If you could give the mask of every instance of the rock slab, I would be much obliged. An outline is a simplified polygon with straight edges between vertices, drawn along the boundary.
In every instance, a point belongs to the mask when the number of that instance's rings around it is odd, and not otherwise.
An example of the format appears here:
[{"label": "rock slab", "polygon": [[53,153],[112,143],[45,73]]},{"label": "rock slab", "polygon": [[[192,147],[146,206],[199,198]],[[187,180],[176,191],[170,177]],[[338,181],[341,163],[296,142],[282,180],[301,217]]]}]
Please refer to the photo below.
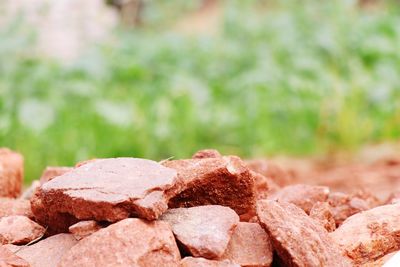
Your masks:
[{"label": "rock slab", "polygon": [[340,250],[329,236],[327,231],[320,225],[312,219],[301,209],[293,204],[285,202],[279,202],[271,200],[260,200],[257,204],[257,214],[261,224],[271,238],[272,244],[279,258],[285,266],[351,266],[347,258],[341,255]]},{"label": "rock slab", "polygon": [[30,267],[29,263],[24,260],[16,255],[14,253],[4,246],[0,246],[0,267]]},{"label": "rock slab", "polygon": [[179,250],[170,227],[167,223],[159,221],[150,222],[134,218],[129,218],[118,222],[98,231],[83,239],[75,246],[65,254],[58,267],[80,267],[93,266],[91,267],[118,266],[161,266],[172,267],[179,266],[180,258]]},{"label": "rock slab", "polygon": [[221,257],[225,251],[231,238],[234,229],[239,221],[239,217],[231,208],[215,205],[206,205],[208,206],[203,206],[188,208],[183,208],[171,209],[162,215],[160,219],[169,223],[172,227],[173,232],[176,238],[186,251],[191,255],[197,257],[203,257],[209,259],[215,259]]},{"label": "rock slab", "polygon": [[38,221],[43,225],[48,225],[50,232],[67,232],[69,226],[81,220],[91,220],[115,222],[133,216],[153,220],[158,218],[168,207],[168,200],[179,192],[182,186],[175,170],[163,166],[154,161],[134,158],[115,158],[111,159],[100,159],[91,161],[43,184],[31,200],[33,213]]},{"label": "rock slab", "polygon": [[183,191],[169,201],[169,208],[191,207],[205,205],[220,205],[229,207],[236,211],[239,215],[254,211],[255,200],[254,183],[249,170],[240,158],[233,156],[225,156],[227,157],[203,158],[169,161],[163,162],[163,165],[176,170],[184,183],[184,187]]}]

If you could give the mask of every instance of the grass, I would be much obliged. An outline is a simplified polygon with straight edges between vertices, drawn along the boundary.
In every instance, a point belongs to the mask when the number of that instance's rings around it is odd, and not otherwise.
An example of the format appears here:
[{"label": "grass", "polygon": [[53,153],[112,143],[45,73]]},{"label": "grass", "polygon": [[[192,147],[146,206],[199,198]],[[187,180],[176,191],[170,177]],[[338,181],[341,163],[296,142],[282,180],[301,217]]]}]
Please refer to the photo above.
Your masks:
[{"label": "grass", "polygon": [[276,154],[305,155],[341,150],[355,150],[363,144],[397,139],[400,135],[400,19],[397,6],[386,6],[371,10],[363,10],[348,1],[307,1],[297,4],[293,1],[280,1],[272,7],[261,1],[231,1],[225,5],[224,23],[220,35],[188,37],[155,26],[132,32],[119,31],[115,35],[117,42],[109,42],[90,49],[76,62],[68,65],[31,56],[29,48],[32,39],[25,27],[16,25],[0,34],[0,146],[6,146],[25,154],[27,180],[37,179],[45,165],[71,165],[80,160],[96,157],[135,156],[158,160],[170,157],[188,157],[199,148],[213,147],[224,153],[238,154],[245,157]]}]

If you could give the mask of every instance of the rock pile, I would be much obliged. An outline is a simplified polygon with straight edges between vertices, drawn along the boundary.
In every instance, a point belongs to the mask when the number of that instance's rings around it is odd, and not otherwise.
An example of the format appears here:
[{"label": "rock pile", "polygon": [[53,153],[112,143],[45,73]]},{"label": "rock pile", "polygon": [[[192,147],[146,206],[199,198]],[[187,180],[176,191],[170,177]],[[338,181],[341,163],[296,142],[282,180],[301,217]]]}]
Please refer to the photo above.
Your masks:
[{"label": "rock pile", "polygon": [[237,156],[222,156],[217,150],[200,150],[190,159],[164,161],[160,163],[145,159],[129,158],[96,159],[79,163],[74,167],[52,167],[45,170],[40,180],[30,189],[33,193],[20,196],[23,170],[23,157],[17,153],[4,149],[0,149],[0,241],[0,266],[26,267],[113,266],[185,266],[189,267],[276,266],[381,266],[387,262],[393,262],[400,248],[400,203],[392,200],[380,200],[370,193],[357,190],[353,193],[334,192],[327,186],[299,184],[291,184],[287,174],[276,166],[264,168],[262,172],[272,174],[265,176]]}]

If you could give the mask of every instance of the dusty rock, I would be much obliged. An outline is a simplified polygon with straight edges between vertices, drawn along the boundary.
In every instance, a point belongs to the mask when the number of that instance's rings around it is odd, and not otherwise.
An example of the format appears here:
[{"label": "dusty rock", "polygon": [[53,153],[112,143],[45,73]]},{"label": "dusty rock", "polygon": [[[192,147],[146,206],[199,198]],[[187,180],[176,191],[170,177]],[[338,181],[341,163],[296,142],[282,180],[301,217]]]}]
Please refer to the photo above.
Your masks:
[{"label": "dusty rock", "polygon": [[26,216],[30,218],[33,218],[33,213],[32,215],[31,206],[29,200],[18,199],[10,198],[0,198],[0,218],[2,217],[16,215],[21,215]]},{"label": "dusty rock", "polygon": [[197,152],[192,156],[192,159],[212,158],[219,158],[223,156],[216,150],[214,149],[205,149]]},{"label": "dusty rock", "polygon": [[325,202],[318,202],[316,203],[315,203],[310,212],[310,217],[322,225],[328,232],[332,232],[336,229],[336,225],[335,220],[330,207],[329,203]]},{"label": "dusty rock", "polygon": [[255,197],[254,188],[254,183],[249,170],[240,158],[232,156],[227,157],[198,159],[178,160],[164,162],[163,165],[177,170],[179,176],[185,183],[183,191],[169,201],[169,207],[172,208],[202,206],[200,205],[221,205],[230,207],[236,211],[239,215],[247,213],[254,209]]},{"label": "dusty rock", "polygon": [[70,171],[74,169],[71,167],[56,167],[48,166],[43,172],[40,178],[40,184],[43,184],[49,181]]},{"label": "dusty rock", "polygon": [[180,254],[170,227],[167,223],[159,221],[147,222],[143,220],[134,218],[129,218],[118,222],[98,231],[83,239],[75,246],[70,251],[65,254],[58,266],[65,267],[110,266],[179,266],[180,258]]},{"label": "dusty rock", "polygon": [[261,200],[257,202],[257,212],[260,222],[271,238],[272,244],[278,256],[285,266],[351,266],[347,259],[340,254],[340,250],[329,236],[327,231],[323,227],[306,215],[306,213],[298,207],[293,204],[285,202],[279,202],[271,200]]},{"label": "dusty rock", "polygon": [[25,244],[40,237],[45,233],[45,229],[41,226],[25,216],[15,215],[13,216],[9,216],[0,218],[0,244]]},{"label": "dusty rock", "polygon": [[173,232],[176,238],[187,252],[196,257],[203,257],[209,259],[214,259],[222,256],[228,245],[234,229],[239,221],[238,215],[231,208],[215,205],[210,205],[206,206],[202,206],[189,208],[183,208],[171,209],[169,210],[161,216],[161,220],[168,222],[172,227]]},{"label": "dusty rock", "polygon": [[5,148],[0,148],[0,197],[9,197],[14,198],[19,196],[21,192],[24,170],[24,165],[23,167],[24,161],[22,155]]},{"label": "dusty rock", "polygon": [[252,160],[248,160],[246,161],[246,165],[252,170],[265,176],[269,178],[273,181],[279,186],[286,186],[293,183],[293,179],[289,173],[278,165],[266,159],[254,159]]},{"label": "dusty rock", "polygon": [[[32,245],[28,246],[20,247],[18,251],[15,252],[16,255],[22,258],[28,262],[31,267],[53,267],[58,266],[60,260],[64,254],[77,244],[76,239],[70,234],[59,234],[47,238]],[[75,266],[74,264],[69,266]]]},{"label": "dusty rock", "polygon": [[399,237],[400,229],[400,204],[393,204],[378,207],[358,213],[346,219],[340,227],[330,234],[333,239],[337,242],[343,251],[343,254],[352,259],[355,264],[361,264],[374,261],[375,260],[390,252],[400,249],[400,241]]},{"label": "dusty rock", "polygon": [[339,192],[329,194],[328,202],[331,207],[331,211],[337,226],[340,226],[344,220],[353,215],[362,211],[369,210],[375,206],[376,202],[372,200],[368,200],[363,193],[350,194],[352,195]]},{"label": "dusty rock", "polygon": [[96,221],[92,220],[88,221],[81,221],[69,227],[69,232],[74,235],[74,236],[77,240],[81,240],[82,238],[86,237],[103,228],[101,224]]},{"label": "dusty rock", "polygon": [[0,246],[0,267],[30,267],[30,265],[24,260],[16,255],[11,251],[5,247],[4,246]]},{"label": "dusty rock", "polygon": [[273,252],[272,248],[271,243],[268,236],[259,224],[253,223],[240,222],[235,229],[232,236],[227,248],[224,254],[220,259],[226,259],[241,266],[270,266],[272,262],[273,256]]},{"label": "dusty rock", "polygon": [[136,216],[150,220],[158,218],[167,208],[168,200],[180,190],[182,185],[175,170],[163,166],[151,160],[132,158],[105,159],[93,160],[49,181],[41,186],[32,199],[32,210],[37,220],[43,225],[48,225],[51,232],[67,232],[69,226],[80,220],[93,220],[114,222],[132,216]]},{"label": "dusty rock", "polygon": [[210,260],[203,258],[186,257],[180,261],[180,267],[240,267],[240,265],[232,263],[226,260],[222,261]]},{"label": "dusty rock", "polygon": [[285,187],[276,193],[268,198],[272,200],[277,200],[280,202],[286,202],[294,204],[304,210],[308,214],[310,213],[311,209],[316,202],[323,202],[327,200],[330,191],[328,187],[322,186],[317,186],[301,184],[295,184],[297,185],[292,185]]}]

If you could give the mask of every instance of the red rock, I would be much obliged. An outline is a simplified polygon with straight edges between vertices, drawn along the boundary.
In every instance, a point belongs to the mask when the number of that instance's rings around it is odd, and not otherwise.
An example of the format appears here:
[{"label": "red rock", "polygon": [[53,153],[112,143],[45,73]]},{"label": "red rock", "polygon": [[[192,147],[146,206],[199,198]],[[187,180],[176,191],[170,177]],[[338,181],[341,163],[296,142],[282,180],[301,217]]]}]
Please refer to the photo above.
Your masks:
[{"label": "red rock", "polygon": [[[52,267],[59,266],[59,263],[63,255],[68,252],[71,248],[77,244],[76,239],[70,234],[59,234],[47,238],[32,245],[20,247],[18,251],[14,253],[18,256],[21,257],[29,263],[31,267]],[[69,266],[75,266],[74,264]]]},{"label": "red rock", "polygon": [[261,200],[257,202],[257,212],[260,222],[271,238],[272,244],[278,256],[285,266],[351,266],[347,259],[340,254],[340,250],[329,236],[327,231],[320,225],[312,219],[301,209],[293,204],[285,202],[279,202],[271,200]]},{"label": "red rock", "polygon": [[0,218],[0,244],[25,244],[38,238],[44,235],[45,229],[41,226],[28,218],[29,217],[16,215],[14,216],[9,216]]},{"label": "red rock", "polygon": [[202,206],[200,205],[220,205],[230,207],[236,211],[239,215],[247,213],[254,209],[255,196],[254,189],[254,183],[249,170],[244,164],[242,160],[238,157],[228,156],[229,157],[213,158],[195,159],[168,161],[162,164],[166,166],[178,170],[178,175],[185,183],[183,191],[169,201],[169,207],[172,208]]},{"label": "red rock", "polygon": [[17,256],[12,252],[10,250],[3,246],[0,246],[0,267],[30,267],[30,266],[26,261],[21,258]]},{"label": "red rock", "polygon": [[319,186],[300,184],[292,185],[285,187],[279,191],[275,194],[268,198],[272,200],[277,200],[280,202],[288,202],[294,204],[304,210],[308,214],[310,213],[311,209],[316,202],[323,202],[327,200],[329,193],[329,188],[324,186]]},{"label": "red rock", "polygon": [[21,215],[26,216],[33,219],[33,215],[31,210],[31,206],[29,200],[18,199],[8,198],[0,198],[0,218],[2,217],[16,215]]},{"label": "red rock", "polygon": [[74,235],[74,236],[77,240],[81,240],[82,238],[86,237],[103,228],[101,224],[96,221],[92,220],[88,221],[82,221],[75,224],[69,227],[69,232]]},{"label": "red rock", "polygon": [[400,229],[400,204],[380,206],[369,210],[358,213],[346,219],[340,227],[330,234],[343,251],[343,254],[352,259],[355,264],[361,264],[374,261],[386,254],[400,249],[400,241],[399,237]]},{"label": "red rock", "polygon": [[385,204],[395,204],[400,202],[400,193],[398,190],[397,192],[391,193],[385,202]]},{"label": "red rock", "polygon": [[71,167],[55,167],[49,166],[44,170],[40,179],[40,184],[43,184],[49,181],[70,171],[74,169]]},{"label": "red rock", "polygon": [[332,213],[330,205],[326,202],[318,202],[316,203],[315,203],[310,212],[310,217],[322,225],[328,232],[332,232],[336,229],[336,225],[334,217]]},{"label": "red rock", "polygon": [[330,204],[332,213],[337,226],[340,226],[344,220],[353,215],[362,211],[368,210],[372,208],[376,205],[376,201],[372,200],[371,202],[371,198],[365,197],[365,194],[358,194],[358,193],[350,195],[338,192],[329,194],[328,203]]},{"label": "red rock", "polygon": [[273,181],[279,186],[286,186],[292,183],[293,183],[293,179],[284,169],[277,165],[277,164],[265,159],[252,159],[254,160],[250,160],[246,161],[246,164],[251,170],[261,174],[269,178]]},{"label": "red rock", "polygon": [[19,154],[8,149],[4,148],[0,148],[0,197],[9,197],[14,198],[19,196],[21,192],[24,170],[24,165],[23,167],[24,162],[23,157]]},{"label": "red rock", "polygon": [[169,223],[172,227],[173,232],[176,238],[182,245],[185,251],[196,257],[203,257],[209,259],[214,259],[222,256],[228,245],[234,229],[239,221],[238,215],[231,208],[215,205],[210,205],[206,206],[202,206],[189,208],[183,208],[171,209],[162,215],[160,219]]},{"label": "red rock", "polygon": [[58,267],[64,267],[109,266],[179,266],[180,258],[180,254],[170,227],[167,223],[159,221],[147,222],[141,219],[129,218],[118,222],[98,231],[83,239],[67,253],[63,257]]},{"label": "red rock", "polygon": [[400,266],[400,255],[398,251],[395,251],[384,256],[373,262],[371,262],[361,265],[363,267],[383,267],[381,266],[390,267],[396,267]]},{"label": "red rock", "polygon": [[181,189],[182,184],[178,178],[176,171],[149,160],[132,158],[117,158],[113,159],[102,159],[91,161],[60,176],[42,185],[31,201],[32,205],[32,210],[37,220],[43,225],[48,225],[50,232],[67,232],[69,226],[81,220],[90,220],[114,222],[132,216],[136,216],[150,220],[156,219],[168,208],[167,204],[169,199]]},{"label": "red rock", "polygon": [[272,262],[273,256],[273,252],[272,248],[271,243],[268,236],[259,224],[253,223],[240,222],[235,229],[232,236],[227,248],[224,254],[220,259],[226,259],[241,266],[270,266]]},{"label": "red rock", "polygon": [[222,156],[217,150],[213,149],[206,149],[198,151],[192,156],[192,159],[196,159],[211,158],[221,158]]},{"label": "red rock", "polygon": [[240,265],[232,263],[226,260],[222,261],[210,260],[203,258],[185,257],[187,258],[182,259],[180,265],[180,267],[240,267]]}]

